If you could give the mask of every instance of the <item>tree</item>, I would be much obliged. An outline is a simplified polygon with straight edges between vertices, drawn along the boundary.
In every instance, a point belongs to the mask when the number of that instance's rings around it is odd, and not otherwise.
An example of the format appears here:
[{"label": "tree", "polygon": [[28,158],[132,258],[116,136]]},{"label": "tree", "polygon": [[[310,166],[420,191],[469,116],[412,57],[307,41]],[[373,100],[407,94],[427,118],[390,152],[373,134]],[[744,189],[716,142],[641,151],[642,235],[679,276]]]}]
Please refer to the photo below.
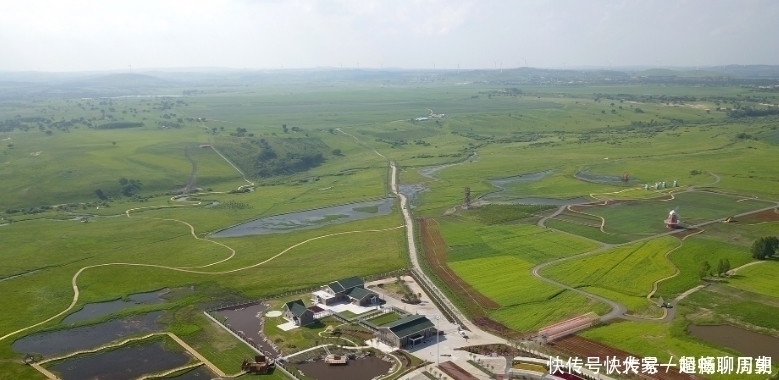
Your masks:
[{"label": "tree", "polygon": [[770,236],[768,237],[763,237],[759,238],[753,242],[751,249],[752,257],[759,260],[763,260],[773,256],[776,252],[779,247],[779,239],[775,236]]},{"label": "tree", "polygon": [[700,265],[699,270],[699,277],[702,279],[708,276],[710,269],[711,271],[711,267],[710,265],[707,261],[703,261]]},{"label": "tree", "polygon": [[338,156],[342,156],[343,154],[341,150],[342,149],[334,149],[332,152],[333,155]]},{"label": "tree", "polygon": [[116,146],[117,142],[115,141],[113,141],[112,144],[114,146]]},{"label": "tree", "polygon": [[724,261],[723,259],[719,259],[717,266],[717,275],[720,276],[721,276],[726,272],[725,267]]},{"label": "tree", "polygon": [[288,129],[286,124],[283,124],[282,127],[284,133],[288,133]]},{"label": "tree", "polygon": [[107,196],[105,194],[101,189],[96,189],[95,192],[96,196],[101,200],[107,200]]},{"label": "tree", "polygon": [[141,188],[142,184],[140,180],[133,179],[129,179],[122,177],[124,178],[120,178],[119,182],[122,187],[122,194],[128,197],[132,196]]},{"label": "tree", "polygon": [[724,272],[722,273],[726,274],[730,271],[731,267],[728,259],[724,259]]}]

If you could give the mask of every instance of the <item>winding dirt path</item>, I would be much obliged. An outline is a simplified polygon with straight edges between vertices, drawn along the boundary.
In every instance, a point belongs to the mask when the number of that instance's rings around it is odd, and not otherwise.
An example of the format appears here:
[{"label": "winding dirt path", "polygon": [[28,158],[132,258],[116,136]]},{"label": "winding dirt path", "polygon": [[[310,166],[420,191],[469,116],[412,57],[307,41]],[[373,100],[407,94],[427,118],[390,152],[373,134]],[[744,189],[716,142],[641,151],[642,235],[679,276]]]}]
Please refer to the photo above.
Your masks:
[{"label": "winding dirt path", "polygon": [[[0,337],[0,341],[4,340],[12,336],[25,331],[45,324],[71,311],[77,305],[80,295],[80,293],[77,281],[79,276],[88,269],[111,266],[124,266],[143,267],[163,269],[186,273],[208,275],[220,275],[233,273],[261,266],[275,259],[300,246],[313,241],[330,237],[367,232],[384,232],[404,228],[404,225],[382,229],[355,230],[322,235],[304,240],[289,247],[269,258],[260,262],[250,265],[229,270],[219,271],[208,271],[196,270],[223,263],[233,258],[235,254],[235,250],[230,247],[223,244],[206,239],[202,239],[197,237],[191,224],[176,219],[148,218],[168,221],[172,221],[184,224],[190,227],[190,231],[193,237],[198,240],[205,240],[216,244],[222,246],[231,251],[231,255],[225,259],[201,266],[195,267],[176,267],[154,264],[149,264],[122,262],[116,262],[91,265],[83,267],[74,274],[71,280],[71,284],[73,291],[73,297],[69,306],[57,314],[42,321],[6,334]],[[126,211],[127,216],[130,217],[130,212],[141,208],[134,208]],[[155,207],[150,206],[142,208]]]}]

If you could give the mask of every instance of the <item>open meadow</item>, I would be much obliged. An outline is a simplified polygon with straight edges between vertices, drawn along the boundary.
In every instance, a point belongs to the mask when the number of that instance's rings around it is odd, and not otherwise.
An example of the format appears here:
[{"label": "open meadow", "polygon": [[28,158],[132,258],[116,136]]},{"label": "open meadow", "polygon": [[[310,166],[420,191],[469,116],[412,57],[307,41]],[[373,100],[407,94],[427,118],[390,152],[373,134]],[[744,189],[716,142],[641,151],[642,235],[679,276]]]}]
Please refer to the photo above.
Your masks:
[{"label": "open meadow", "polygon": [[[715,267],[720,259],[728,259],[732,269],[754,261],[748,250],[755,238],[777,234],[776,219],[750,220],[747,215],[732,223],[712,223],[694,236],[670,235],[663,222],[670,210],[677,210],[684,225],[695,225],[761,209],[771,212],[779,198],[775,117],[731,117],[720,105],[759,105],[756,88],[673,85],[516,86],[503,83],[384,85],[377,82],[358,86],[338,82],[308,86],[293,83],[229,88],[205,87],[186,96],[110,98],[47,97],[0,102],[0,291],[6,312],[0,315],[0,379],[44,377],[20,361],[24,354],[11,348],[14,341],[34,333],[69,328],[62,320],[91,303],[124,299],[135,293],[163,289],[183,294],[154,305],[137,305],[75,324],[85,326],[153,311],[163,311],[162,324],[230,375],[252,351],[202,315],[205,308],[318,286],[343,277],[376,275],[410,267],[401,208],[391,195],[389,161],[398,164],[401,185],[420,190],[412,196],[412,214],[434,230],[436,246],[420,234],[417,241],[423,268],[463,312],[490,319],[516,332],[532,334],[544,326],[589,312],[607,315],[610,305],[543,279],[548,278],[626,306],[630,314],[658,316],[647,297],[669,300],[703,283],[698,270],[703,260]],[[733,313],[707,290],[680,301],[673,322],[629,321],[597,326],[582,335],[642,356],[716,355],[730,352],[686,335],[687,315],[717,303],[720,322]],[[766,297],[739,301],[754,315],[776,298],[775,260],[743,268],[717,285]],[[212,235],[228,227],[271,216],[286,219],[283,232],[220,238]],[[369,215],[359,220],[327,208],[390,198],[389,212],[372,205],[350,210]],[[777,334],[776,324],[748,316],[734,316],[744,326]],[[678,187],[644,190],[644,185],[677,180]],[[326,209],[321,216],[293,218],[296,212]],[[295,337],[309,345],[319,330]],[[463,208],[465,187],[470,188],[471,206]],[[535,276],[532,269],[552,262]]]}]

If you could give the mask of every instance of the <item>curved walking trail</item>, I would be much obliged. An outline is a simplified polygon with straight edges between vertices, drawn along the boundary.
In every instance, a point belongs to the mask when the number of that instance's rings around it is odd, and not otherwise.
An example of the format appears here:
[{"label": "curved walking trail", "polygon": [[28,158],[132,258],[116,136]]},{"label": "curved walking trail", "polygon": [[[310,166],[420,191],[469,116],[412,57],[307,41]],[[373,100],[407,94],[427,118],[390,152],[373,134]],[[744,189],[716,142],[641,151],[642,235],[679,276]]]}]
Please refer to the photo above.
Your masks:
[{"label": "curved walking trail", "polygon": [[[547,267],[567,261],[581,258],[599,253],[612,248],[679,233],[684,230],[673,230],[620,244],[611,244],[601,243],[600,247],[590,251],[575,255],[561,258],[537,265],[530,270],[533,276],[564,289],[578,293],[586,297],[600,301],[610,306],[612,310],[599,318],[603,323],[618,318],[630,320],[647,321],[670,322],[675,314],[675,308],[663,308],[663,316],[658,318],[637,316],[627,314],[627,307],[619,302],[570,286],[541,275],[540,271]],[[688,229],[700,229],[696,233],[683,237],[682,241],[686,238],[703,232],[703,226],[721,222],[729,217],[724,217],[689,226]],[[675,270],[674,275],[658,280],[653,283],[652,291],[646,296],[648,300],[655,293],[660,282],[674,277],[679,274],[679,269],[672,264]],[[702,284],[683,293],[670,302],[672,306],[690,294],[704,287]],[[735,218],[774,209],[779,203],[774,201],[774,205],[756,210],[746,212],[733,216]],[[555,213],[540,220],[538,226],[546,227],[544,223],[547,219],[552,218],[565,211],[568,206],[561,206]],[[705,186],[709,186],[719,183],[720,177],[713,173],[709,173],[716,178],[713,183]],[[678,193],[691,192],[696,190],[696,185],[691,187]],[[666,260],[669,253],[681,247],[681,244],[665,254]],[[601,230],[605,223],[605,219],[601,218],[603,221],[601,225]],[[733,269],[733,272],[744,267]],[[757,264],[751,263],[744,266]]]}]

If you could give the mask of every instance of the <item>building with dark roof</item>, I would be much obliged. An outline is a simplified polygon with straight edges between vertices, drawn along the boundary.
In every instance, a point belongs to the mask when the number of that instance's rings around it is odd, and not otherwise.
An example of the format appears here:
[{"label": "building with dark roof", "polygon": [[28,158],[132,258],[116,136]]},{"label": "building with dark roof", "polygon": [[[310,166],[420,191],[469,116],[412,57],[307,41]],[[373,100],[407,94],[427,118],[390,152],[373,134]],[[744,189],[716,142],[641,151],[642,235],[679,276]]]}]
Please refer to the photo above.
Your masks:
[{"label": "building with dark roof", "polygon": [[323,287],[319,290],[312,293],[312,301],[323,304],[328,306],[344,302],[351,303],[360,306],[369,306],[379,304],[379,296],[375,293],[369,290],[365,289],[363,280],[358,277],[351,277],[331,282]]},{"label": "building with dark roof", "polygon": [[380,327],[376,333],[378,339],[392,346],[401,348],[418,344],[427,338],[436,334],[435,324],[423,315],[408,315],[389,324]]},{"label": "building with dark roof", "polygon": [[285,303],[283,307],[283,314],[285,318],[299,326],[304,326],[315,322],[314,311],[306,307],[302,300],[299,299]]}]

